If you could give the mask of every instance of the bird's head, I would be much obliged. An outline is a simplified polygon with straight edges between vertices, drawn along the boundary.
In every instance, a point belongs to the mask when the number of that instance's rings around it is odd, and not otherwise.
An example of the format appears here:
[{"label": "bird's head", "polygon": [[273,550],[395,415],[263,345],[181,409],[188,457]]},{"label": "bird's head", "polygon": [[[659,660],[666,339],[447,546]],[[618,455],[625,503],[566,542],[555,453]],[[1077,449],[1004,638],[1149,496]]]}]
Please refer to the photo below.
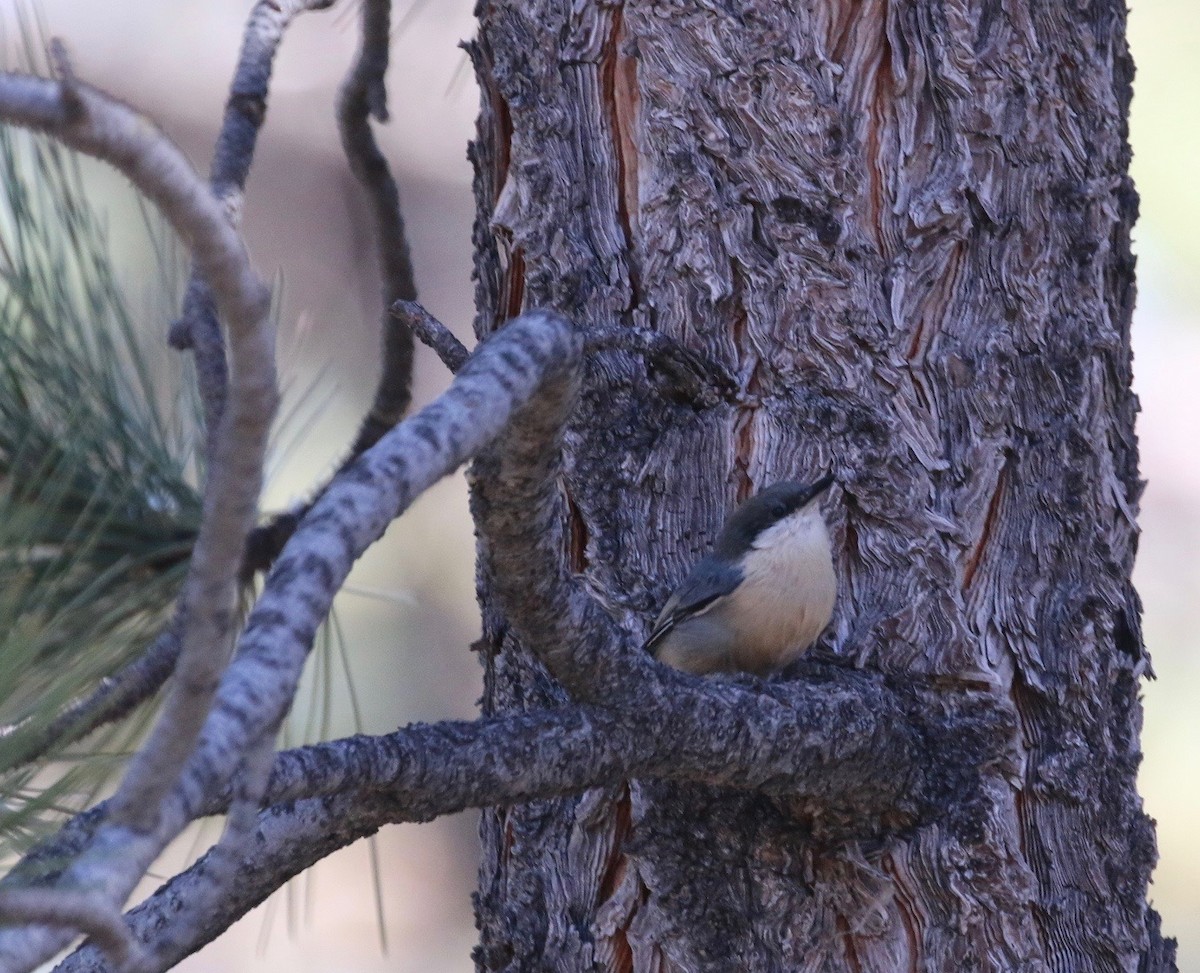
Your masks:
[{"label": "bird's head", "polygon": [[714,555],[736,562],[765,532],[791,518],[810,515],[820,497],[834,482],[834,474],[828,474],[814,482],[805,484],[795,481],[782,481],[769,486],[743,503],[727,520],[714,548]]}]

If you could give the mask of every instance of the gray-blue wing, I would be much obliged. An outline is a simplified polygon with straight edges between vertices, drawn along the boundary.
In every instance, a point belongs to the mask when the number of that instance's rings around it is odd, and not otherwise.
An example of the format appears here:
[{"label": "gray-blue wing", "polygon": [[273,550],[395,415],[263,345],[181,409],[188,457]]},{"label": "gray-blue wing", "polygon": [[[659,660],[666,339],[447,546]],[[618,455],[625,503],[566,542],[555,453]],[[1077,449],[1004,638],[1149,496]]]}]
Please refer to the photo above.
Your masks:
[{"label": "gray-blue wing", "polygon": [[707,557],[696,564],[665,605],[644,645],[645,650],[654,652],[656,646],[680,621],[703,613],[713,608],[721,598],[731,593],[741,581],[743,576],[741,570]]}]

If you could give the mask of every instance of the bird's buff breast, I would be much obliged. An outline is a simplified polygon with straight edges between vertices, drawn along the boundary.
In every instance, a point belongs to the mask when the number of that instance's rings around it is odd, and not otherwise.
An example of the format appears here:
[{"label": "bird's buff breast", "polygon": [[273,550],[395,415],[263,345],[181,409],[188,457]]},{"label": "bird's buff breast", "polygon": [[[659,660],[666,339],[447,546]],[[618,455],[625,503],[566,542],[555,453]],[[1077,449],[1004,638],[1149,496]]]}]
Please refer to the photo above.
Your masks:
[{"label": "bird's buff breast", "polygon": [[755,557],[748,560],[746,578],[730,599],[727,620],[737,633],[734,649],[737,667],[752,671],[764,671],[780,668],[795,659],[816,640],[830,620],[836,595],[836,580],[832,565],[828,534],[819,513],[815,509],[769,529],[755,541]]}]

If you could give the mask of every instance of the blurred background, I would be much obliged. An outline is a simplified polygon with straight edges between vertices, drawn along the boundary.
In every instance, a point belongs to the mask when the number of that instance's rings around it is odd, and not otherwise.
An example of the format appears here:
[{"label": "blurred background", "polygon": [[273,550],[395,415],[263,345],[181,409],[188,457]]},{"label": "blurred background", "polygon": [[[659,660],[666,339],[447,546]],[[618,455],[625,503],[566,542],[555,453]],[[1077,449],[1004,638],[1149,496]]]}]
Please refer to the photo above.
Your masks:
[{"label": "blurred background", "polygon": [[[1146,684],[1141,787],[1148,812],[1158,821],[1159,864],[1150,894],[1168,934],[1179,938],[1181,971],[1200,971],[1200,834],[1193,823],[1200,799],[1200,661],[1194,649],[1200,614],[1200,452],[1194,439],[1200,420],[1200,181],[1194,176],[1200,141],[1200,25],[1191,0],[1145,0],[1130,14],[1130,38],[1138,68],[1131,131],[1143,214],[1135,232],[1140,287],[1134,334],[1143,475],[1149,482],[1142,506],[1143,535],[1135,579],[1145,605],[1145,634],[1158,679]],[[271,473],[268,504],[280,507],[324,477],[352,434],[372,394],[376,366],[377,284],[359,191],[346,171],[333,122],[334,98],[356,44],[355,8],[343,3],[333,10],[298,17],[279,53],[268,116],[249,186],[244,225],[257,266],[283,283],[282,349],[289,385],[280,459]],[[180,967],[192,973],[214,969],[469,972],[475,938],[470,903],[476,860],[475,817],[462,815],[428,824],[387,828],[374,841],[383,879],[378,897],[371,879],[371,848],[361,842],[321,864]],[[410,721],[472,716],[480,688],[479,667],[467,647],[478,634],[473,591],[473,541],[461,476],[445,481],[421,499],[357,567],[339,608],[366,732],[385,732]],[[477,95],[469,62],[457,43],[473,35],[472,0],[398,0],[390,82],[392,124],[376,129],[400,181],[422,302],[467,340],[474,294],[470,278],[472,201],[465,145],[472,134]],[[250,0],[39,0],[47,29],[67,42],[78,73],[147,111],[206,170]],[[424,348],[418,360],[417,405],[428,401],[447,385],[448,374]],[[330,733],[356,730],[347,683],[333,674]],[[123,220],[127,197],[115,191],[111,229],[136,251],[138,220]],[[330,397],[307,395],[316,369]],[[301,693],[298,717],[325,690]],[[17,0],[0,0],[0,14],[11,14]],[[389,945],[381,950],[378,908]]]}]

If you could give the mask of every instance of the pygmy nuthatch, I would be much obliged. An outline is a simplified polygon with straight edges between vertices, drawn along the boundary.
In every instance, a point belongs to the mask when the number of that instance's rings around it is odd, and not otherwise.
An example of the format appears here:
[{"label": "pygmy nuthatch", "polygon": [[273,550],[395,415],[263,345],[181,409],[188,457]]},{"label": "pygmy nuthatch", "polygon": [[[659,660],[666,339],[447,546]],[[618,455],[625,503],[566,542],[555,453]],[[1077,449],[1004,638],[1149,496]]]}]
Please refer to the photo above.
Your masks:
[{"label": "pygmy nuthatch", "polygon": [[691,673],[745,671],[762,675],[778,670],[795,659],[815,641],[831,619],[836,590],[828,531],[819,506],[819,496],[834,482],[832,474],[809,485],[787,481],[770,486],[742,504],[726,522],[711,553],[696,564],[665,605],[645,645],[660,662]]}]

